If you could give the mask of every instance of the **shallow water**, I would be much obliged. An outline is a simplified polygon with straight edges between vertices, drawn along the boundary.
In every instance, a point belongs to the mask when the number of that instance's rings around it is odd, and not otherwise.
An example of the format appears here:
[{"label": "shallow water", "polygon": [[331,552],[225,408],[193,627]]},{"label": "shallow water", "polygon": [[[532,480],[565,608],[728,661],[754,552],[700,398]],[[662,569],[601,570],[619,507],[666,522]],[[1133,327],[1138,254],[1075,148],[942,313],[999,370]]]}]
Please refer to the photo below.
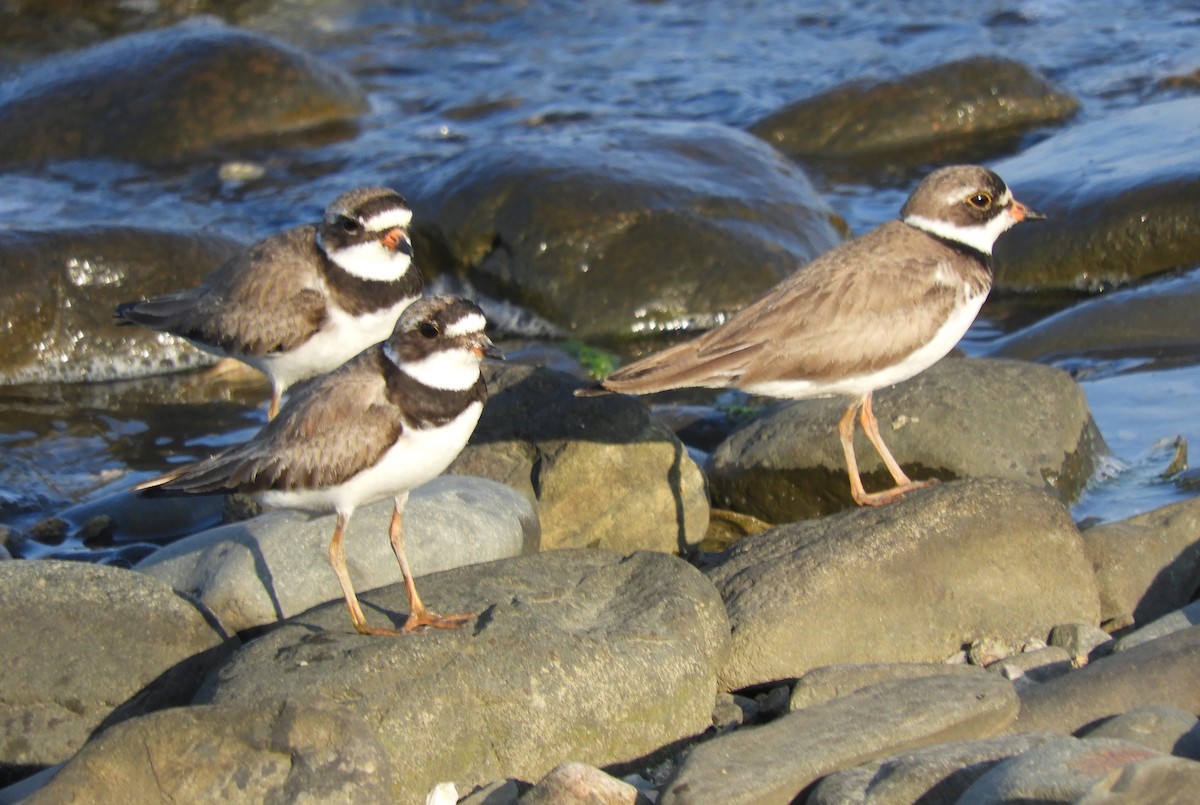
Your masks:
[{"label": "shallow water", "polygon": [[[508,129],[561,119],[646,117],[714,121],[742,128],[781,106],[851,79],[890,78],[958,58],[984,54],[1010,56],[1039,70],[1083,102],[1080,121],[1103,121],[1108,114],[1164,96],[1159,81],[1197,69],[1200,11],[1194,3],[1161,0],[1132,4],[1038,0],[1023,2],[836,2],[793,4],[772,2],[508,2],[316,3],[283,0],[240,23],[292,41],[352,71],[370,92],[371,109],[353,138],[314,147],[239,151],[156,168],[104,161],[73,162],[1,174],[0,227],[40,229],[55,225],[144,224],[183,230],[211,230],[246,242],[312,218],[325,201],[352,184],[387,183],[402,188],[439,160]],[[212,403],[177,402],[178,377],[86,389],[63,387],[0,389],[0,521],[24,527],[69,504],[120,489],[163,468],[168,456],[192,456],[245,437],[262,419],[263,385],[241,385]],[[1192,494],[1171,482],[1155,480],[1168,461],[1156,445],[1180,434],[1196,445],[1200,368],[1185,364],[1160,368],[1137,361],[1112,366],[1081,355],[1076,362],[1094,414],[1116,458],[1074,509],[1078,517],[1118,518]],[[814,181],[857,233],[896,215],[911,177],[878,188],[814,174]],[[993,320],[990,307],[964,344],[968,352],[980,352],[1016,319]],[[264,168],[263,177],[246,182],[220,179],[219,168],[228,159],[248,160]]]}]

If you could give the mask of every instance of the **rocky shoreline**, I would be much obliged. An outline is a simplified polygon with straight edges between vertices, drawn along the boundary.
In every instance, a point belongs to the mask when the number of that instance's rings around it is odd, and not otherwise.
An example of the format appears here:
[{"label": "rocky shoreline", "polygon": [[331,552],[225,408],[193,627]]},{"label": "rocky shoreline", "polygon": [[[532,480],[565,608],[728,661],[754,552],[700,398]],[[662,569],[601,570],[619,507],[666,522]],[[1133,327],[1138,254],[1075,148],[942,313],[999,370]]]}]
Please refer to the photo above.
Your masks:
[{"label": "rocky shoreline", "polygon": [[[408,522],[412,563],[432,608],[477,613],[465,629],[382,640],[352,633],[324,552],[332,521],[277,511],[210,527],[226,513],[212,502],[150,504],[123,492],[59,514],[59,536],[101,531],[111,543],[142,546],[125,568],[64,561],[0,561],[0,787],[0,802],[225,801],[548,803],[1186,801],[1200,788],[1200,502],[1192,499],[1117,522],[1077,525],[1069,508],[1109,456],[1082,389],[1067,372],[1036,363],[1088,349],[1197,352],[1196,279],[1185,274],[1148,290],[1095,298],[1004,340],[989,359],[955,357],[878,396],[877,412],[899,461],[939,484],[883,509],[850,509],[836,433],[837,401],[779,405],[747,420],[701,398],[705,445],[666,424],[674,399],[575,398],[583,374],[563,347],[515,344],[513,365],[488,370],[490,399],[474,438],[447,475],[413,494]],[[418,212],[418,263],[438,281],[479,289],[494,305],[517,304],[548,331],[637,353],[664,332],[708,326],[847,234],[844,224],[810,183],[805,165],[827,164],[869,183],[919,171],[930,147],[967,159],[992,158],[1035,129],[1045,138],[995,166],[1052,224],[1016,231],[996,249],[999,293],[1103,289],[1200,263],[1196,96],[1171,99],[1055,133],[1078,105],[1020,64],[953,62],[915,77],[930,92],[905,96],[897,83],[844,87],[744,129],[662,120],[532,122],[520,135],[473,143],[405,188]],[[344,137],[367,104],[350,76],[274,39],[207,22],[124,36],[16,77],[0,98],[0,164],[32,164],[48,158],[190,159],[250,137]],[[180,263],[199,276],[236,246],[210,234],[92,226],[72,233],[0,230],[0,275],[15,291],[0,301],[13,327],[0,353],[0,382],[99,380],[189,369],[200,360],[178,343],[111,327],[111,301],[180,281]],[[350,568],[372,620],[401,620],[407,603],[385,540],[387,504],[357,514],[348,538]],[[161,103],[121,106],[128,126],[88,139],[96,66],[123,78],[110,97],[191,98],[164,120]],[[866,154],[848,151],[837,111],[869,117],[890,110]],[[1129,165],[1130,141],[1143,139],[1157,173]],[[798,131],[813,103],[838,131]],[[723,546],[729,510],[755,533]],[[1113,336],[1113,306],[1143,322]],[[987,96],[1013,114],[964,114]],[[162,68],[181,53],[206,55],[178,73]],[[1098,162],[1114,166],[1101,180],[1080,180]],[[262,108],[241,102],[280,95],[289,102]],[[863,465],[868,487],[885,477],[879,466]]]},{"label": "rocky shoreline", "polygon": [[[935,789],[942,801],[996,801],[1057,791],[1060,802],[1111,791],[1153,798],[1195,781],[1200,633],[1190,602],[1200,568],[1197,502],[1079,531],[1054,484],[961,475],[883,509],[856,509],[770,528],[717,553],[701,551],[703,514],[645,531],[645,511],[685,512],[669,479],[702,476],[673,433],[648,428],[644,405],[619,397],[578,399],[568,392],[581,382],[546,369],[507,367],[491,376],[498,398],[518,387],[528,408],[555,414],[527,417],[520,435],[485,422],[464,461],[474,470],[535,479],[522,490],[473,475],[446,475],[412,499],[413,559],[420,581],[431,607],[478,613],[465,630],[390,639],[365,638],[349,630],[340,601],[337,592],[323,555],[329,523],[285,513],[264,515],[178,541],[131,570],[52,561],[0,562],[0,609],[14,660],[4,671],[7,779],[64,763],[29,802],[103,801],[125,791],[149,798],[314,798],[324,801],[418,801],[440,783],[453,782],[469,802],[502,801],[549,775],[521,801],[574,802],[581,785],[607,802],[787,802],[808,791],[811,801],[912,801]],[[407,605],[402,584],[371,574],[389,566],[383,511],[367,510],[352,529],[349,552],[368,612],[397,621]],[[554,516],[556,488],[603,488],[575,473],[603,465],[600,455],[624,470],[625,491],[603,470],[613,501],[570,531]],[[574,417],[594,422],[590,439],[561,439]],[[916,380],[909,406],[927,405],[939,386]],[[1042,444],[1041,432],[1012,424],[1002,438]],[[1045,368],[1002,361],[995,368],[1039,375]],[[634,496],[652,486],[661,504]],[[596,452],[568,460],[565,450]],[[841,470],[831,450],[826,470]]]}]

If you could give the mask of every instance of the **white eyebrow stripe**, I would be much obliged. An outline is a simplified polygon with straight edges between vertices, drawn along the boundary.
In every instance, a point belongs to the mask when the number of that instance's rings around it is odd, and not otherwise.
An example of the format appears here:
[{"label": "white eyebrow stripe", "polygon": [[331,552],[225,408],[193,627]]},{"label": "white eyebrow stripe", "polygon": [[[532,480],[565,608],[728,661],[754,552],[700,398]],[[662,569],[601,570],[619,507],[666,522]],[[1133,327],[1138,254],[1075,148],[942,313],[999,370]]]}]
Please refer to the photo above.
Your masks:
[{"label": "white eyebrow stripe", "polygon": [[397,227],[407,227],[412,221],[412,211],[405,208],[392,208],[370,217],[362,223],[368,231],[377,232],[385,231]]},{"label": "white eyebrow stripe", "polygon": [[486,328],[486,320],[484,316],[476,313],[471,313],[448,326],[445,331],[446,337],[455,337],[472,333],[481,332]]}]

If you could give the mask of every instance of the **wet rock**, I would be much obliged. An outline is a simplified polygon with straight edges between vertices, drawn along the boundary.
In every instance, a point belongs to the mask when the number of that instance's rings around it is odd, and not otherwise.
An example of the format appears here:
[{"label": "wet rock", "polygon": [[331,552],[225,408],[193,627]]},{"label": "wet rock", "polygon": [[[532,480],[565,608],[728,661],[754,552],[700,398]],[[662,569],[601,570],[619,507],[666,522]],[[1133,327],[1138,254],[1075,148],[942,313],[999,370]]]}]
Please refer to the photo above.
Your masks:
[{"label": "wet rock", "polygon": [[1083,668],[1037,686],[1029,686],[1021,691],[1021,714],[1009,732],[1037,732],[1050,731],[1070,733],[1095,722],[1142,706],[1159,705],[1177,707],[1193,713],[1200,713],[1200,626],[1194,626],[1125,651],[1095,660]]},{"label": "wet rock", "polygon": [[1162,706],[1150,706],[1135,709],[1108,719],[1095,728],[1084,731],[1081,735],[1090,738],[1109,738],[1133,742],[1160,752],[1200,761],[1200,722],[1194,714],[1176,707]]},{"label": "wet rock", "polygon": [[[874,409],[885,441],[906,472],[915,479],[985,477],[1011,479],[1049,489],[1065,500],[1072,500],[1091,476],[1096,456],[1107,450],[1090,416],[1084,392],[1064,371],[1022,362],[949,358],[912,379],[876,393]],[[837,425],[849,401],[845,398],[829,398],[784,404],[737,430],[713,452],[706,467],[715,506],[748,513],[775,524],[827,514],[853,506]],[[895,484],[860,428],[856,428],[855,448],[866,490],[885,489]]]},{"label": "wet rock", "polygon": [[[1164,768],[1163,794],[1173,789],[1178,793],[1188,789],[1177,789],[1177,782],[1200,780],[1200,764],[1167,757],[1132,743],[1102,738],[1081,740],[1064,737],[1042,744],[991,769],[966,790],[961,801],[986,805],[1015,802],[1065,803],[1077,801],[1088,794],[1112,785],[1111,781],[1131,766],[1148,760],[1169,760],[1169,768]],[[1166,801],[1136,798],[1123,800],[1129,802]],[[1188,768],[1195,765],[1195,773]]]},{"label": "wet rock", "polygon": [[164,711],[123,722],[87,743],[46,786],[25,801],[33,805],[84,802],[229,802],[392,803],[393,773],[387,756],[368,723],[345,707],[329,701],[241,703],[235,706],[195,706]]},{"label": "wet rock", "polygon": [[628,121],[612,125],[554,127],[505,136],[452,158],[411,187],[425,224],[428,258],[417,252],[420,265],[463,274],[484,292],[518,302],[572,335],[586,339],[610,338],[714,324],[718,317],[740,307],[842,239],[834,215],[799,168],[750,135],[714,124]]},{"label": "wet rock", "polygon": [[977,57],[940,65],[890,81],[849,83],[814,97],[790,105],[751,126],[749,130],[794,159],[813,158],[888,162],[909,161],[925,165],[955,161],[975,161],[1011,148],[1030,130],[1067,121],[1080,109],[1078,101],[1057,89],[1027,66],[1011,60]]},{"label": "wet rock", "polygon": [[[438,782],[454,781],[461,791],[500,778],[538,779],[568,756],[599,765],[630,761],[709,728],[716,687],[715,676],[728,648],[728,625],[720,599],[703,576],[680,559],[646,551],[623,558],[608,551],[571,550],[550,552],[435,574],[422,580],[422,598],[436,612],[473,611],[479,616],[460,631],[432,631],[399,639],[365,638],[352,632],[341,601],[309,611],[249,644],[208,680],[197,701],[231,705],[282,696],[306,700],[336,697],[375,725],[396,773],[395,801],[407,802],[423,796]],[[362,596],[368,615],[383,625],[383,614],[406,610],[403,588],[389,587]]]},{"label": "wet rock", "polygon": [[1023,753],[1058,736],[1044,735],[1020,735],[944,743],[891,756],[829,775],[816,786],[806,801],[806,805],[841,805],[852,802],[873,805],[908,805],[919,802],[923,805],[949,805],[958,801],[963,792],[978,778],[1004,760]]},{"label": "wet rock", "polygon": [[1011,187],[1019,188],[1021,199],[1050,218],[1035,227],[1016,228],[998,241],[995,250],[996,286],[1011,289],[1064,288],[1097,289],[1169,269],[1200,264],[1200,133],[1193,124],[1200,111],[1200,98],[1193,97],[1143,105],[1065,130],[993,166]]},{"label": "wet rock", "polygon": [[733,630],[731,658],[720,677],[726,690],[794,677],[821,665],[888,662],[938,662],[984,634],[1016,642],[1043,636],[1058,622],[1098,622],[1098,606],[1094,580],[1078,533],[1065,507],[1046,492],[1012,481],[976,480],[940,485],[886,507],[859,509],[825,518],[791,524],[748,538],[718,557],[707,572],[725,600]]},{"label": "wet rock", "polygon": [[83,227],[56,231],[0,231],[0,282],[7,291],[0,299],[0,311],[5,321],[5,337],[0,340],[0,384],[93,381],[158,373],[211,363],[213,359],[186,344],[137,327],[116,327],[112,309],[119,303],[143,295],[163,293],[200,279],[242,248],[236,243],[211,234],[185,235],[147,229]]},{"label": "wet rock", "polygon": [[981,668],[940,663],[898,663],[875,663],[843,664],[819,667],[807,672],[797,680],[790,697],[789,710],[794,711],[821,704],[853,693],[871,685],[907,679],[916,679],[939,675],[955,675],[983,673]]},{"label": "wet rock", "polygon": [[129,35],[67,55],[49,56],[0,86],[0,127],[6,132],[0,151],[0,164],[35,163],[50,159],[105,157],[136,160],[158,160],[190,156],[220,144],[301,131],[354,118],[367,108],[364,96],[348,75],[278,40],[208,21],[193,21],[169,28]]},{"label": "wet rock", "polygon": [[765,726],[743,729],[695,746],[684,758],[658,800],[663,805],[690,802],[753,803],[787,803],[824,774],[904,749],[994,734],[1014,717],[1018,704],[1011,684],[994,675],[984,674],[943,675],[877,684],[841,698],[788,714]]},{"label": "wet rock", "polygon": [[204,674],[227,653],[223,639],[194,606],[154,579],[124,570],[83,563],[27,560],[0,563],[0,620],[6,661],[0,665],[0,786],[72,755],[95,730],[151,711],[188,702]]},{"label": "wet rock", "polygon": [[[175,542],[140,562],[135,568],[202,602],[231,633],[289,618],[325,601],[341,600],[340,590],[328,560],[328,545],[334,529],[335,516],[311,517],[299,512],[280,510],[246,521],[215,528]],[[537,552],[539,545],[538,521],[530,503],[507,486],[485,479],[444,475],[411,492],[404,518],[406,552],[414,574],[418,577],[460,566]],[[402,577],[387,534],[393,506],[390,499],[359,509],[351,520],[346,539],[347,565],[357,593],[401,582]]]},{"label": "wet rock", "polygon": [[528,792],[519,799],[520,805],[575,805],[580,802],[592,805],[648,805],[649,801],[640,796],[637,788],[623,781],[614,778],[590,765],[577,762],[565,762],[557,766],[549,772]]},{"label": "wet rock", "polygon": [[1085,300],[996,341],[988,347],[989,355],[1045,362],[1073,360],[1088,357],[1096,359],[1118,359],[1138,356],[1165,359],[1194,356],[1200,349],[1200,323],[1195,314],[1200,302],[1200,273],[1189,272],[1181,276],[1161,277]]},{"label": "wet rock", "polygon": [[1190,499],[1120,521],[1098,525],[1083,532],[1084,543],[1090,560],[1094,565],[1100,593],[1102,621],[1145,624],[1190,602],[1200,585],[1200,499]]},{"label": "wet rock", "polygon": [[569,547],[603,547],[625,552],[644,549],[679,553],[703,539],[708,523],[708,503],[704,477],[680,441],[637,400],[617,395],[578,399],[572,392],[585,383],[567,374],[528,366],[484,367],[489,383],[489,400],[470,443],[448,471],[491,478],[514,487],[535,503],[541,526],[542,549]]}]

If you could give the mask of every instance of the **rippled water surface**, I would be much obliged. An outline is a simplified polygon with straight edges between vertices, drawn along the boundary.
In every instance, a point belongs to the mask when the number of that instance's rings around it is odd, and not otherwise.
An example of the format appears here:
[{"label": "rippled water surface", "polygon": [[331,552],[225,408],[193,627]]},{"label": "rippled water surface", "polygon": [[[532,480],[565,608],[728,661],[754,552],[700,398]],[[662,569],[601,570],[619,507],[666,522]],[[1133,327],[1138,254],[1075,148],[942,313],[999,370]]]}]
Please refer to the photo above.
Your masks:
[{"label": "rippled water surface", "polygon": [[[402,188],[439,160],[506,130],[558,119],[646,117],[713,121],[742,128],[783,105],[853,79],[890,78],[970,55],[1007,55],[1042,72],[1084,104],[1079,121],[1103,121],[1107,115],[1161,96],[1161,78],[1193,72],[1200,64],[1200,8],[1193,2],[931,2],[562,2],[279,3],[237,21],[291,41],[353,72],[370,93],[371,107],[354,137],[314,147],[232,151],[163,169],[94,160],[1,174],[0,227],[40,229],[55,225],[126,224],[215,231],[245,242],[312,218],[325,201],[352,184],[385,183]],[[0,516],[23,527],[71,502],[118,489],[161,468],[163,452],[195,453],[245,436],[261,418],[262,386],[247,383],[206,406],[176,402],[176,379],[142,381],[137,389],[0,389]],[[1108,473],[1077,505],[1077,514],[1115,518],[1190,494],[1172,483],[1152,480],[1163,457],[1156,443],[1182,435],[1195,444],[1200,372],[1191,364],[1164,369],[1130,365],[1082,377],[1096,418],[1117,457]],[[814,180],[856,232],[894,216],[906,193],[907,178],[893,186],[871,187],[814,175]],[[261,180],[222,182],[217,169],[229,159],[254,161],[266,170]],[[998,332],[986,313],[966,345],[979,352]]]}]

